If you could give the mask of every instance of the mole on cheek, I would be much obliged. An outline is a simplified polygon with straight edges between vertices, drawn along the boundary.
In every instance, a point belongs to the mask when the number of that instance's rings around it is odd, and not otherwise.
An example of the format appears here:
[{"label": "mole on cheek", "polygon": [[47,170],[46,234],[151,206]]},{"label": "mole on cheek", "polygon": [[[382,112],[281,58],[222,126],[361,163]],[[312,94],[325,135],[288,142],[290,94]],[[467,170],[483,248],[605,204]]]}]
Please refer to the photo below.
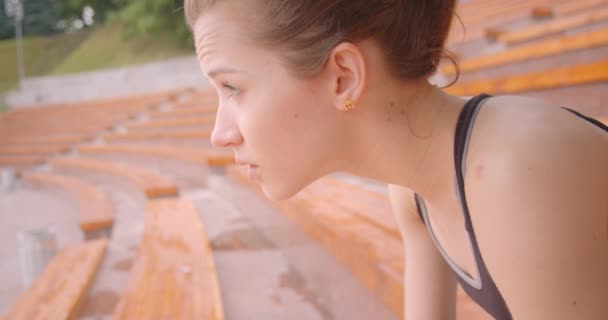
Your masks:
[{"label": "mole on cheek", "polygon": [[295,119],[299,118],[299,114],[295,113],[293,117]]}]

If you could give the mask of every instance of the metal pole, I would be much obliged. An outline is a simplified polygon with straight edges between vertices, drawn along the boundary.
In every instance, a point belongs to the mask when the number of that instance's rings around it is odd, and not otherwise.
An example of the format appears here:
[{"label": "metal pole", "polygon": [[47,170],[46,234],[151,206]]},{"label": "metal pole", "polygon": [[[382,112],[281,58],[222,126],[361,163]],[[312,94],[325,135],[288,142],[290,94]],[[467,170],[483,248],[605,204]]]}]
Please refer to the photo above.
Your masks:
[{"label": "metal pole", "polygon": [[24,67],[23,50],[22,27],[22,20],[20,15],[16,15],[15,18],[16,43],[17,53],[17,65],[18,71],[19,87],[20,91],[24,89],[24,80],[25,76]]}]

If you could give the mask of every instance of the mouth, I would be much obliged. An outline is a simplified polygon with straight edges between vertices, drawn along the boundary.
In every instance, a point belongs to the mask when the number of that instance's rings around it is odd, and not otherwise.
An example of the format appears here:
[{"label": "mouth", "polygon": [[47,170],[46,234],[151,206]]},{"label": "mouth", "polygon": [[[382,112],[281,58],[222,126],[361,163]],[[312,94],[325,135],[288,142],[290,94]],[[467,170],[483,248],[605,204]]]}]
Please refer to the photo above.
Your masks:
[{"label": "mouth", "polygon": [[259,166],[248,162],[246,162],[240,159],[236,158],[234,162],[238,165],[245,166],[248,170],[248,177],[252,180],[253,180],[257,179],[259,174],[260,170]]}]

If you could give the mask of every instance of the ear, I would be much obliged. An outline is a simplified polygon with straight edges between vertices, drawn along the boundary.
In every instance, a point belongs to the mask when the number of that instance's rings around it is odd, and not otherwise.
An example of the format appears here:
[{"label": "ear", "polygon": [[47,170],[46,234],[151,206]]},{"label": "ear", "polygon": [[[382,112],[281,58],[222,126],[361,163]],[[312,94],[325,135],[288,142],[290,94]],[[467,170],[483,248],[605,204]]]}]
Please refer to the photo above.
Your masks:
[{"label": "ear", "polygon": [[366,85],[367,73],[366,63],[362,51],[356,45],[348,42],[343,42],[336,46],[332,51],[329,57],[326,65],[331,73],[332,91],[335,107],[346,112],[345,104],[349,99],[355,107]]}]

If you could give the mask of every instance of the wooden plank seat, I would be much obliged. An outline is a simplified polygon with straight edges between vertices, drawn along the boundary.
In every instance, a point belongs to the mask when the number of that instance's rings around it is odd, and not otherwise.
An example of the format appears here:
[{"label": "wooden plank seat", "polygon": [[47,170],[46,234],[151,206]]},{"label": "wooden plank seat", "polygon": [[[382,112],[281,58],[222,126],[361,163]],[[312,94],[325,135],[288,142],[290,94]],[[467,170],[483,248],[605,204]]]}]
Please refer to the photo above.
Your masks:
[{"label": "wooden plank seat", "polygon": [[133,123],[126,126],[129,131],[136,130],[147,130],[164,129],[180,127],[189,127],[206,126],[213,125],[216,117],[202,116],[190,116],[192,117],[177,119],[166,119],[150,120],[145,122],[137,123]]},{"label": "wooden plank seat", "polygon": [[98,239],[80,244],[67,247],[63,249],[52,259],[44,270],[33,283],[2,318],[2,320],[33,320],[50,319],[59,320],[76,319],[88,288],[92,282],[106,250],[107,240],[103,239]]},{"label": "wooden plank seat", "polygon": [[202,108],[206,108],[214,106],[218,104],[218,99],[214,97],[210,98],[192,99],[191,100],[181,101],[172,103],[173,108],[178,109]]},{"label": "wooden plank seat", "polygon": [[134,132],[120,133],[108,134],[104,136],[105,140],[110,142],[115,141],[144,140],[163,139],[192,139],[209,140],[211,135],[211,129],[187,129],[183,130],[178,130],[170,131],[166,130],[148,131]]},{"label": "wooden plank seat", "polygon": [[540,12],[544,11],[547,12],[551,12],[550,16],[554,17],[557,16],[563,16],[578,12],[595,8],[599,6],[607,4],[607,0],[579,0],[575,1],[569,1],[565,2],[557,3],[550,5],[535,7],[532,13],[533,17],[535,12]]},{"label": "wooden plank seat", "polygon": [[30,166],[43,164],[47,159],[43,156],[20,155],[16,155],[6,156],[2,155],[0,158],[0,166]]},{"label": "wooden plank seat", "polygon": [[58,169],[77,170],[91,171],[97,173],[113,176],[117,178],[125,180],[133,184],[149,198],[178,196],[178,188],[175,182],[171,179],[158,173],[136,166],[108,161],[84,158],[55,158],[49,161],[52,166]]},{"label": "wooden plank seat", "polygon": [[217,107],[199,107],[195,108],[181,109],[161,110],[157,110],[149,112],[150,119],[167,119],[188,117],[195,116],[206,116],[215,118],[215,114],[217,111]]},{"label": "wooden plank seat", "polygon": [[77,203],[79,223],[80,228],[84,234],[86,239],[91,239],[102,235],[110,237],[114,219],[114,210],[110,199],[107,194],[93,184],[87,182],[77,178],[54,173],[36,172],[30,171],[20,173],[20,177],[25,181],[32,184],[45,186],[53,188],[58,188],[67,191],[75,199]]},{"label": "wooden plank seat", "polygon": [[556,0],[533,0],[529,1],[521,0],[513,0],[506,2],[503,0],[495,1],[471,1],[458,6],[457,11],[461,20],[466,27],[464,30],[458,26],[452,28],[449,35],[447,42],[449,46],[481,39],[484,35],[488,33],[488,26],[498,26],[510,23],[529,16],[529,12],[535,7],[542,6],[546,4],[552,4]]},{"label": "wooden plank seat", "polygon": [[311,191],[315,192],[315,198],[330,203],[356,217],[375,227],[398,240],[401,240],[401,235],[396,223],[389,200],[387,195],[367,189],[361,186],[330,177],[326,177],[317,180],[315,188]]},{"label": "wooden plank seat", "polygon": [[215,149],[198,149],[159,145],[140,145],[118,144],[107,144],[102,146],[92,145],[82,145],[76,149],[82,154],[121,154],[138,155],[152,157],[156,157],[168,159],[178,160],[194,164],[199,166],[220,167],[232,164],[234,163],[234,158],[231,153],[223,150]]},{"label": "wooden plank seat", "polygon": [[0,155],[6,156],[7,155],[26,155],[49,156],[57,153],[69,151],[70,145],[0,145]]},{"label": "wooden plank seat", "polygon": [[79,143],[87,140],[91,138],[90,136],[78,134],[68,134],[64,135],[56,135],[34,136],[22,136],[0,137],[0,145],[28,144],[31,145],[48,145],[55,144],[70,145]]},{"label": "wooden plank seat", "polygon": [[530,40],[541,37],[572,30],[573,29],[587,25],[608,20],[608,7],[604,7],[596,10],[592,10],[569,16],[554,19],[544,22],[540,22],[524,28],[502,33],[497,38],[498,42],[508,45]]},{"label": "wooden plank seat", "polygon": [[[327,248],[329,252],[352,271],[355,276],[399,318],[403,318],[404,270],[404,250],[402,240],[393,236],[383,228],[378,228],[378,222],[370,222],[369,215],[392,215],[392,209],[386,196],[371,190],[363,189],[359,186],[348,186],[341,190],[336,188],[349,183],[326,177],[315,182],[287,201],[271,202],[279,211],[295,221],[313,238],[317,240]],[[459,290],[457,297],[458,319],[489,319],[484,311],[473,302],[463,291]],[[339,201],[332,201],[331,198],[351,199],[356,202],[362,203],[369,202],[368,217],[343,208]],[[229,176],[253,188],[258,193],[263,194],[258,185],[250,181],[242,168],[231,166],[228,170]],[[389,228],[396,230],[397,226],[395,221]],[[332,188],[333,192],[328,192],[328,185]],[[376,202],[381,198],[386,203]],[[372,203],[378,203],[374,209]],[[358,194],[352,196],[353,190]]]},{"label": "wooden plank seat", "polygon": [[217,273],[209,241],[204,226],[192,201],[184,199],[170,198],[148,201],[143,237],[139,246],[137,257],[130,274],[127,286],[113,314],[113,320],[155,320],[159,319],[188,320],[193,319],[220,320],[224,319],[223,307]]},{"label": "wooden plank seat", "polygon": [[445,90],[453,95],[470,96],[485,92],[489,92],[496,94],[517,93],[521,92],[554,88],[602,82],[608,81],[608,60],[557,68],[549,70],[486,80],[463,83],[458,83]]},{"label": "wooden plank seat", "polygon": [[[608,45],[608,27],[600,29],[573,35],[567,35],[548,39],[508,49],[502,52],[483,56],[463,61],[459,63],[459,68],[462,73],[493,67],[526,61],[533,59],[550,56],[564,53],[572,51],[588,49]],[[444,74],[451,75],[456,71],[452,65],[448,65],[440,69]]]}]

